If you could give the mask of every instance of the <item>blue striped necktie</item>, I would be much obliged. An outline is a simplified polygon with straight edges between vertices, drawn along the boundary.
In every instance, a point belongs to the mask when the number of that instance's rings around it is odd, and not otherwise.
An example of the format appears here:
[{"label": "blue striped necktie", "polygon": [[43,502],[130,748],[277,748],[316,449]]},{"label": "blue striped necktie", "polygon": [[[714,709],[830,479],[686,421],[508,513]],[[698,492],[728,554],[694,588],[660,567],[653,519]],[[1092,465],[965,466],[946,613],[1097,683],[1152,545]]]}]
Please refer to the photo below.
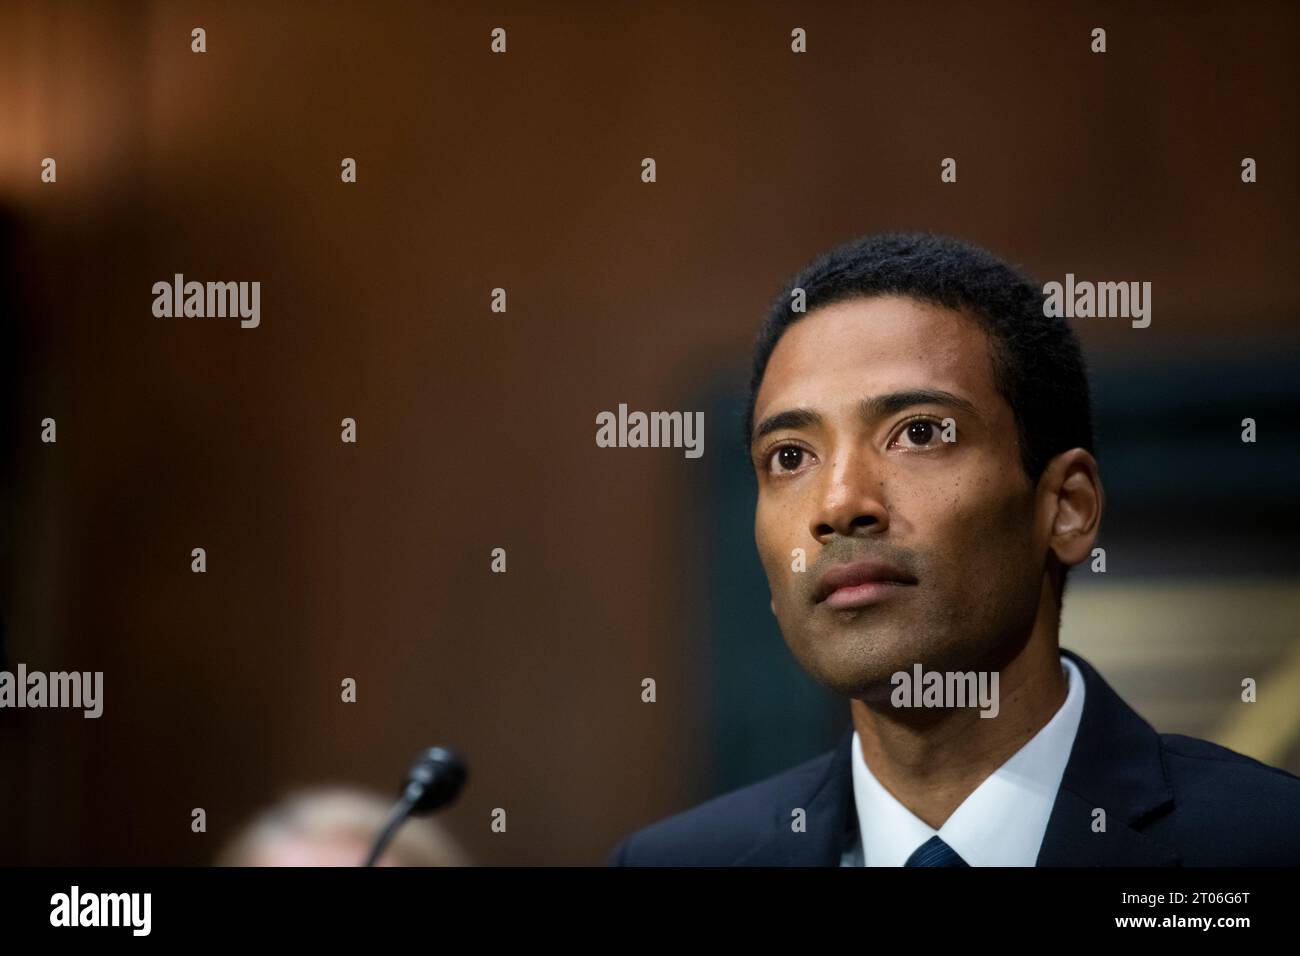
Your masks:
[{"label": "blue striped necktie", "polygon": [[925,867],[969,867],[968,863],[964,860],[946,843],[936,834],[913,852],[904,865],[910,867],[914,866]]}]

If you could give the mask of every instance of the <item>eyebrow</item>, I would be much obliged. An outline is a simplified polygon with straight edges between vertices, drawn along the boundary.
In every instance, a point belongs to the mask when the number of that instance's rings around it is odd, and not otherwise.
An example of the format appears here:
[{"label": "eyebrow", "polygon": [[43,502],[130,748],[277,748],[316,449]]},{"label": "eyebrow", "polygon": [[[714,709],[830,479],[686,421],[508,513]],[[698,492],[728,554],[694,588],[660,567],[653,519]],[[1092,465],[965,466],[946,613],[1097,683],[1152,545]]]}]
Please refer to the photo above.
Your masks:
[{"label": "eyebrow", "polygon": [[[978,412],[971,401],[946,391],[931,389],[910,389],[861,399],[858,405],[859,414],[866,421],[890,415],[914,406],[926,404],[947,405],[964,411],[978,418]],[[823,423],[822,415],[807,407],[781,411],[765,418],[755,427],[751,439],[751,445],[770,433],[784,429],[795,429],[815,427]]]}]

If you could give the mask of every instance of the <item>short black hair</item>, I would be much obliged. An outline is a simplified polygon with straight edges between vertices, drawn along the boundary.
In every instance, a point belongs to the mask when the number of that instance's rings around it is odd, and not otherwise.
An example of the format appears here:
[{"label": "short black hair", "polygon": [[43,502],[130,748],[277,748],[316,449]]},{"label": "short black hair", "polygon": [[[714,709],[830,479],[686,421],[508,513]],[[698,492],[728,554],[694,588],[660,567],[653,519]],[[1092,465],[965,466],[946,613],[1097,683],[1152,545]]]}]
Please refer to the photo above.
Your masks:
[{"label": "short black hair", "polygon": [[[979,323],[988,337],[994,384],[1014,412],[1022,468],[1031,482],[1036,482],[1053,456],[1078,446],[1095,455],[1090,390],[1086,365],[1078,338],[1064,317],[1045,316],[1043,288],[1023,272],[977,246],[954,238],[926,233],[887,233],[860,237],[819,256],[789,280],[774,300],[756,342],[744,422],[743,447],[750,448],[756,397],[773,350],[789,326],[822,306],[862,297],[902,295],[967,313]],[[794,292],[800,289],[804,292],[803,311],[793,311]]]}]

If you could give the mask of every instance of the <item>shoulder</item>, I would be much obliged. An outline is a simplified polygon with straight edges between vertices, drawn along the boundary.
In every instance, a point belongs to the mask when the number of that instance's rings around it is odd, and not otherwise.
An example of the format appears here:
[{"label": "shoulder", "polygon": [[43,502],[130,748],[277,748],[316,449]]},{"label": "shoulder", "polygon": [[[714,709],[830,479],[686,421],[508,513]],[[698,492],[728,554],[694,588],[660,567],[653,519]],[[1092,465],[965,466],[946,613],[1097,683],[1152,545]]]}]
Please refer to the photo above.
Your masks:
[{"label": "shoulder", "polygon": [[[1161,734],[1167,770],[1182,796],[1209,799],[1219,796],[1239,800],[1266,801],[1275,797],[1300,798],[1300,778],[1286,771],[1206,740],[1178,734]],[[1300,804],[1291,801],[1288,808],[1293,814],[1300,810]]]},{"label": "shoulder", "polygon": [[1167,776],[1174,793],[1174,812],[1162,827],[1182,849],[1185,865],[1300,865],[1300,777],[1211,742],[1179,734],[1160,735]]},{"label": "shoulder", "polygon": [[796,766],[741,788],[722,794],[694,807],[654,823],[627,836],[614,849],[606,862],[613,866],[727,866],[746,852],[756,840],[770,831],[783,808],[825,773],[833,754],[825,753]]}]

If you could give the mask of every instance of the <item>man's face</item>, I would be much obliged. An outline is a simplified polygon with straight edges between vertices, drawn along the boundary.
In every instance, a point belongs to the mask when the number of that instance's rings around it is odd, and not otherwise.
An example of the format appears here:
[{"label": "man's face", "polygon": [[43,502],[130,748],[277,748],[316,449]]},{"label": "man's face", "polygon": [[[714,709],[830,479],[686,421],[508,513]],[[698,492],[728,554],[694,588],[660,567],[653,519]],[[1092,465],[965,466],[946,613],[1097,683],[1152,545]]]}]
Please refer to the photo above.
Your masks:
[{"label": "man's face", "polygon": [[[819,307],[790,326],[773,351],[756,399],[751,450],[759,485],[754,533],[781,629],[794,656],[812,676],[843,695],[882,701],[890,693],[889,675],[919,663],[927,670],[995,669],[1020,650],[1032,629],[1043,581],[1048,543],[1035,532],[1035,490],[1021,467],[1014,412],[994,386],[988,338],[976,321],[958,312],[905,297],[880,296]],[[804,549],[806,571],[795,571],[796,549]],[[945,418],[952,418],[951,443],[943,440]],[[840,581],[823,579],[832,568],[843,574]],[[914,583],[884,583],[882,576]]]}]

